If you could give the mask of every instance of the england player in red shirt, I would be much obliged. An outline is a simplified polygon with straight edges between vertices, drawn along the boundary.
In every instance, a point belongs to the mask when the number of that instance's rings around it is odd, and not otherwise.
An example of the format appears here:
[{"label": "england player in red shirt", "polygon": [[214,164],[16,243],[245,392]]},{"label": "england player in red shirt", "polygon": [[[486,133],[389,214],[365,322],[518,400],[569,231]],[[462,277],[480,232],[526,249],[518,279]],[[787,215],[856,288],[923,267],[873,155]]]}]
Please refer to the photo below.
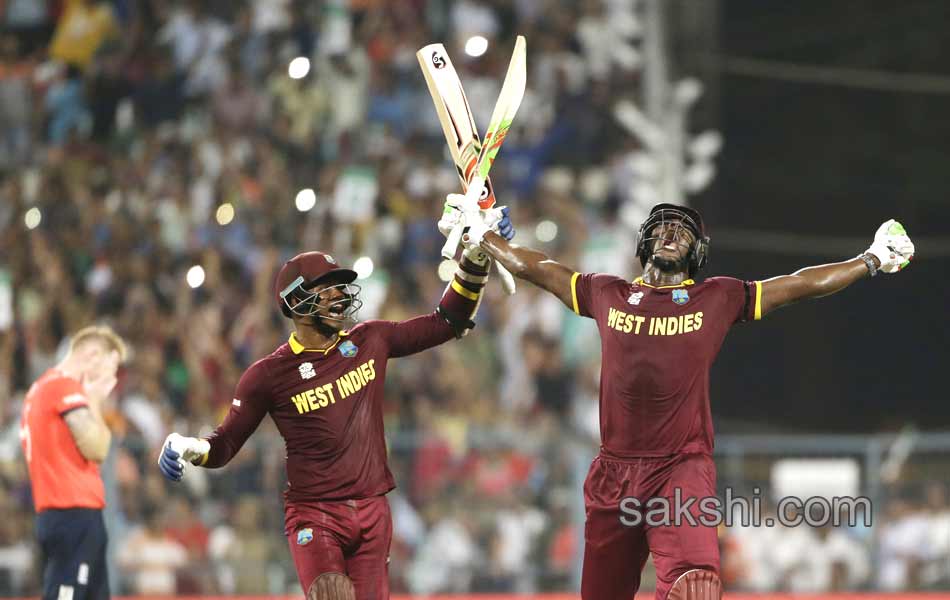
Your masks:
[{"label": "england player in red shirt", "polygon": [[[294,321],[295,331],[286,343],[248,368],[239,381],[230,411],[221,425],[206,439],[186,438],[174,433],[167,439],[158,462],[163,473],[172,480],[182,478],[182,459],[207,468],[224,467],[269,413],[286,442],[288,487],[285,493],[285,532],[302,587],[309,600],[383,600],[389,597],[388,554],[393,529],[386,494],[396,486],[388,465],[382,413],[384,382],[389,359],[411,355],[465,334],[471,327],[488,274],[489,258],[478,249],[464,252],[459,268],[434,313],[399,322],[372,320],[344,329],[360,307],[355,271],[339,267],[330,256],[319,252],[302,253],[286,263],[276,277],[275,296],[282,313]],[[514,235],[506,210],[492,209],[484,216],[505,237]]]},{"label": "england player in red shirt", "polygon": [[[667,203],[655,206],[638,232],[637,251],[644,274],[634,280],[598,273],[581,274],[555,262],[540,252],[512,245],[495,234],[475,227],[464,240],[469,246],[481,248],[516,275],[552,293],[576,314],[596,320],[602,343],[600,394],[601,449],[591,466],[584,487],[586,516],[582,595],[585,600],[630,600],[639,588],[641,571],[650,552],[657,571],[656,599],[717,599],[721,594],[716,528],[701,525],[651,526],[643,519],[636,527],[622,524],[621,502],[632,497],[647,511],[650,498],[664,498],[672,504],[678,489],[681,499],[714,497],[716,492],[712,425],[709,396],[709,371],[729,329],[734,323],[757,320],[775,309],[797,301],[832,294],[869,275],[896,272],[909,263],[915,248],[899,223],[888,221],[880,227],[869,250],[852,260],[802,269],[792,274],[759,281],[744,281],[727,277],[712,277],[696,283],[693,279],[706,263],[709,243],[699,212]],[[447,215],[463,203],[455,194],[446,201]],[[689,509],[697,523],[702,523],[697,503]],[[445,219],[465,219],[458,211]]]},{"label": "england player in red shirt", "polygon": [[80,330],[72,336],[68,353],[60,363],[48,370],[30,387],[24,401],[20,430],[20,438],[29,473],[36,512],[36,532],[43,559],[43,599],[102,600],[110,597],[106,562],[107,535],[102,515],[106,496],[98,467],[106,458],[111,440],[111,433],[102,416],[102,404],[115,386],[117,369],[126,356],[125,343],[107,326],[92,326]]}]

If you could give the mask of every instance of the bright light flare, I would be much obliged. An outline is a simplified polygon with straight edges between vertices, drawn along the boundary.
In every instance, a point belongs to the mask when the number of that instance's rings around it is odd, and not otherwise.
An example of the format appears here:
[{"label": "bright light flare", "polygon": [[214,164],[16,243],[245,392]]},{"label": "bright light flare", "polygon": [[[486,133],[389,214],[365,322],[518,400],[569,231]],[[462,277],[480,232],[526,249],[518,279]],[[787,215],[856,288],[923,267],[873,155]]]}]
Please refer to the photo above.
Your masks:
[{"label": "bright light flare", "polygon": [[201,286],[205,280],[205,270],[199,265],[193,265],[187,272],[186,277],[186,281],[191,288],[195,289]]},{"label": "bright light flare", "polygon": [[306,76],[309,72],[311,67],[310,61],[307,57],[299,56],[289,62],[288,71],[288,75],[293,79],[300,79]]},{"label": "bright light flare", "polygon": [[448,282],[452,280],[457,269],[457,265],[455,261],[451,259],[445,259],[439,264],[438,271],[438,275],[441,281]]},{"label": "bright light flare", "polygon": [[316,205],[316,196],[314,190],[310,188],[306,188],[299,191],[295,199],[295,204],[298,211],[303,212],[308,212]]},{"label": "bright light flare", "polygon": [[488,45],[488,40],[484,37],[476,34],[468,39],[465,44],[465,51],[469,56],[476,57],[480,57],[487,51]]},{"label": "bright light flare", "polygon": [[216,215],[216,220],[219,225],[225,226],[232,222],[235,215],[235,211],[233,205],[230,203],[224,203],[217,208]]},{"label": "bright light flare", "polygon": [[545,243],[553,241],[557,236],[558,232],[558,228],[557,224],[549,220],[545,220],[538,223],[535,229],[535,236],[538,241]]},{"label": "bright light flare", "polygon": [[32,230],[39,226],[42,220],[42,214],[39,208],[33,207],[26,211],[24,218],[24,224],[28,229]]},{"label": "bright light flare", "polygon": [[353,269],[357,274],[357,278],[361,280],[369,277],[372,275],[374,268],[373,260],[367,256],[363,256],[356,260],[353,265]]}]

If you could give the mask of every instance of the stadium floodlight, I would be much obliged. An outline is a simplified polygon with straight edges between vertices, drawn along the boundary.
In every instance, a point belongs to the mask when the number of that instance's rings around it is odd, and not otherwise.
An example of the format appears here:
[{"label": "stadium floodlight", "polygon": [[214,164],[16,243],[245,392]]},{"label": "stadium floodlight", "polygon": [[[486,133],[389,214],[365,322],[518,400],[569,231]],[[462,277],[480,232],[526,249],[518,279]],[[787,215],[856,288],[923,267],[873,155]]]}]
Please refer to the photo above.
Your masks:
[{"label": "stadium floodlight", "polygon": [[640,178],[651,180],[657,180],[662,173],[662,168],[656,156],[650,153],[637,151],[633,153],[627,161],[631,170]]},{"label": "stadium floodlight", "polygon": [[723,144],[723,137],[719,131],[713,130],[707,130],[695,136],[689,143],[687,151],[696,161],[708,161],[713,159],[721,151]]},{"label": "stadium floodlight", "polygon": [[704,90],[702,82],[698,79],[693,77],[687,77],[677,82],[673,88],[672,98],[675,105],[682,110],[685,111],[691,108],[701,96]]},{"label": "stadium floodlight", "polygon": [[706,188],[712,181],[716,174],[716,166],[710,161],[700,161],[692,164],[685,171],[682,177],[682,182],[683,188],[687,193],[694,194],[699,192]]},{"label": "stadium floodlight", "polygon": [[630,100],[621,100],[614,105],[613,112],[614,117],[626,130],[637,138],[645,147],[654,152],[662,150],[667,144],[667,135],[660,127],[655,124]]}]

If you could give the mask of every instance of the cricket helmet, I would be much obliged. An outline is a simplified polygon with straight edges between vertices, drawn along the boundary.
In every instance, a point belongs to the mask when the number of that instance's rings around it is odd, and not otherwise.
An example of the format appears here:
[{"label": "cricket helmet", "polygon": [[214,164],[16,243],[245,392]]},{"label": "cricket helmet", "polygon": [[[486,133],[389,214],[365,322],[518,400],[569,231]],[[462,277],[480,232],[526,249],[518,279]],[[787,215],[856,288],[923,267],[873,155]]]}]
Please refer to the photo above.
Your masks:
[{"label": "cricket helmet", "polygon": [[694,240],[687,255],[688,274],[691,278],[707,264],[710,239],[707,235],[703,221],[699,212],[689,207],[666,203],[659,203],[652,208],[648,217],[641,225],[638,231],[636,244],[637,254],[643,267],[652,258],[654,242],[660,237],[653,234],[657,227],[669,223],[678,223],[680,227],[685,227],[692,233]]},{"label": "cricket helmet", "polygon": [[[345,320],[353,317],[362,305],[362,301],[357,297],[361,290],[359,285],[353,283],[357,277],[357,273],[350,269],[340,267],[333,257],[321,252],[313,251],[299,254],[283,264],[277,275],[275,283],[275,297],[282,313],[287,317],[316,315],[321,301],[320,294],[330,289],[338,289],[343,292],[343,297],[331,303],[327,308],[331,309],[337,306],[340,318],[324,317],[333,320]],[[312,292],[314,285],[336,282],[322,289],[320,293]]]}]

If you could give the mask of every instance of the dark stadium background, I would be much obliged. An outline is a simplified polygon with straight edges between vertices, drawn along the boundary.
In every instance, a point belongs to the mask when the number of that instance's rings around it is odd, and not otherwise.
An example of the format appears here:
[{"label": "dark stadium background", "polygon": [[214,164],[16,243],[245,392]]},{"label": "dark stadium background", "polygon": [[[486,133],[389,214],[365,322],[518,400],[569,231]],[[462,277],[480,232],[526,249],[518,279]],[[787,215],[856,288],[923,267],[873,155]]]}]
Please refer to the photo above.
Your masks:
[{"label": "dark stadium background", "polygon": [[[733,329],[713,371],[713,410],[720,418],[718,430],[761,428],[840,431],[873,431],[896,428],[910,422],[923,429],[945,429],[950,423],[950,404],[937,379],[950,360],[947,310],[950,299],[950,90],[928,93],[862,88],[843,77],[841,86],[730,73],[727,57],[746,57],[821,67],[864,69],[950,76],[950,39],[944,31],[950,16],[950,3],[930,0],[899,2],[848,0],[843,2],[724,0],[717,35],[688,29],[697,17],[684,15],[686,4],[680,2],[672,12],[685,26],[673,29],[675,53],[684,72],[702,72],[704,82],[719,93],[716,102],[702,110],[702,118],[722,128],[726,142],[719,164],[721,171],[712,188],[695,202],[708,219],[713,239],[710,273],[750,278],[784,274],[802,266],[846,257],[864,250],[861,243],[886,217],[901,220],[917,242],[917,257],[906,276],[864,282],[840,295],[778,311],[762,323]],[[814,236],[816,243],[809,249],[771,251],[752,233]],[[840,236],[855,241],[850,255],[838,244],[827,250],[818,242]]]}]

